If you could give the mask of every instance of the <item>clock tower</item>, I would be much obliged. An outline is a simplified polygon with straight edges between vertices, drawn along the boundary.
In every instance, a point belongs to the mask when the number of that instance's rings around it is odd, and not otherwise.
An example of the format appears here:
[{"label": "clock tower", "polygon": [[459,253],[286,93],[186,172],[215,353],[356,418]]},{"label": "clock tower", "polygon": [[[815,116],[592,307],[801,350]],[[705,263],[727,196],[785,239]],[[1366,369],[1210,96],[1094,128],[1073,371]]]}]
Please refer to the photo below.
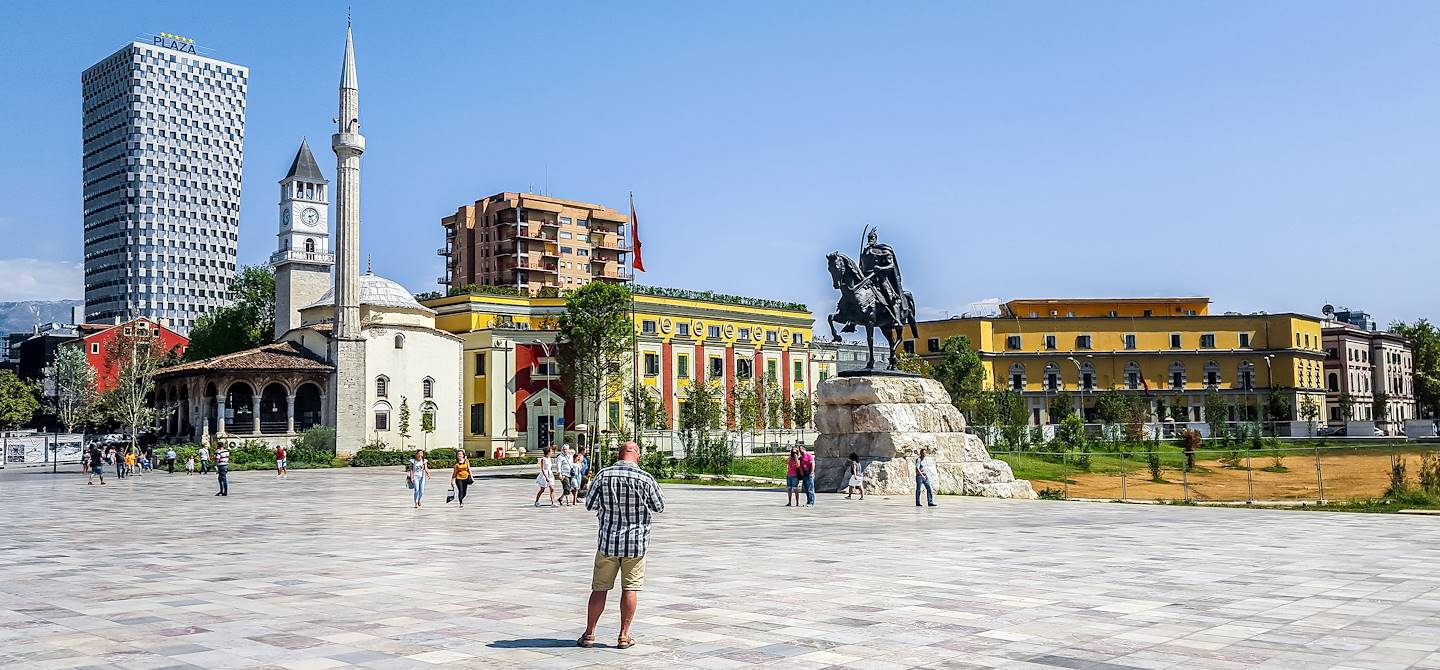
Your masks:
[{"label": "clock tower", "polygon": [[278,248],[270,260],[276,278],[275,335],[277,339],[290,330],[300,325],[299,309],[319,300],[331,287],[331,269],[336,260],[329,249],[328,214],[328,182],[321,172],[308,146],[308,141],[303,141],[286,176],[279,182],[281,190]]}]

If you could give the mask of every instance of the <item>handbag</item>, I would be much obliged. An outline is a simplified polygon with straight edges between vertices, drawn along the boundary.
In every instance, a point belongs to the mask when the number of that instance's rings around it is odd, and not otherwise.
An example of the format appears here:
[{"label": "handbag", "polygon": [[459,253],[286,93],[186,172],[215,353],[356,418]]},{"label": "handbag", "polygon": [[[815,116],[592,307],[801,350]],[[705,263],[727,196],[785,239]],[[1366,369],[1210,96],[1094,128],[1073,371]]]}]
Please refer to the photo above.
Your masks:
[{"label": "handbag", "polygon": [[452,484],[447,491],[445,502],[448,504],[454,500],[456,495],[456,490],[453,484]]}]

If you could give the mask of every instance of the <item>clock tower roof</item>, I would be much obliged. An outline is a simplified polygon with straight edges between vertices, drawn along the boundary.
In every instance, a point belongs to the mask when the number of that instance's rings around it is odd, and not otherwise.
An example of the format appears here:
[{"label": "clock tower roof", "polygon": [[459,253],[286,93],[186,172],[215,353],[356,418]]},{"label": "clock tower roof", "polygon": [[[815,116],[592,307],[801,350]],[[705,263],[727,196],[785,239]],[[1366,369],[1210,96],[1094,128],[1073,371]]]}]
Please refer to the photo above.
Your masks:
[{"label": "clock tower roof", "polygon": [[286,175],[281,181],[283,182],[295,179],[316,183],[328,184],[328,180],[323,175],[308,145],[308,138],[302,143]]}]

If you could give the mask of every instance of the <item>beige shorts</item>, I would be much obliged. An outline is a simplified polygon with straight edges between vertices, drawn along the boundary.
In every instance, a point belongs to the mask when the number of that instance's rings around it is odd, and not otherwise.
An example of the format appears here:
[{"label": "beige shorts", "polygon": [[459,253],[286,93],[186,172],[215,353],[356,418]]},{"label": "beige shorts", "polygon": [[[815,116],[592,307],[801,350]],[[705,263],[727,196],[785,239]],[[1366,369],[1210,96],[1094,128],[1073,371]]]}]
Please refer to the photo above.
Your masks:
[{"label": "beige shorts", "polygon": [[643,591],[645,572],[645,556],[628,558],[608,556],[596,551],[592,576],[592,591],[608,591],[613,589],[618,573],[621,578],[621,587],[623,591]]}]

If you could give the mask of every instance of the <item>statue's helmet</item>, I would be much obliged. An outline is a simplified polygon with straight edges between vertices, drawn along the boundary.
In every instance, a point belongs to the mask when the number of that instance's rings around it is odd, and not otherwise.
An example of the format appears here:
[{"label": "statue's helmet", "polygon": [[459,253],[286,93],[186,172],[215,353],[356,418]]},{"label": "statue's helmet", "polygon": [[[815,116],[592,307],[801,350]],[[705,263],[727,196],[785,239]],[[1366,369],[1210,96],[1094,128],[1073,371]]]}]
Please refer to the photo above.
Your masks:
[{"label": "statue's helmet", "polygon": [[876,227],[871,229],[867,236],[867,243],[874,244],[878,242],[878,227]]}]

